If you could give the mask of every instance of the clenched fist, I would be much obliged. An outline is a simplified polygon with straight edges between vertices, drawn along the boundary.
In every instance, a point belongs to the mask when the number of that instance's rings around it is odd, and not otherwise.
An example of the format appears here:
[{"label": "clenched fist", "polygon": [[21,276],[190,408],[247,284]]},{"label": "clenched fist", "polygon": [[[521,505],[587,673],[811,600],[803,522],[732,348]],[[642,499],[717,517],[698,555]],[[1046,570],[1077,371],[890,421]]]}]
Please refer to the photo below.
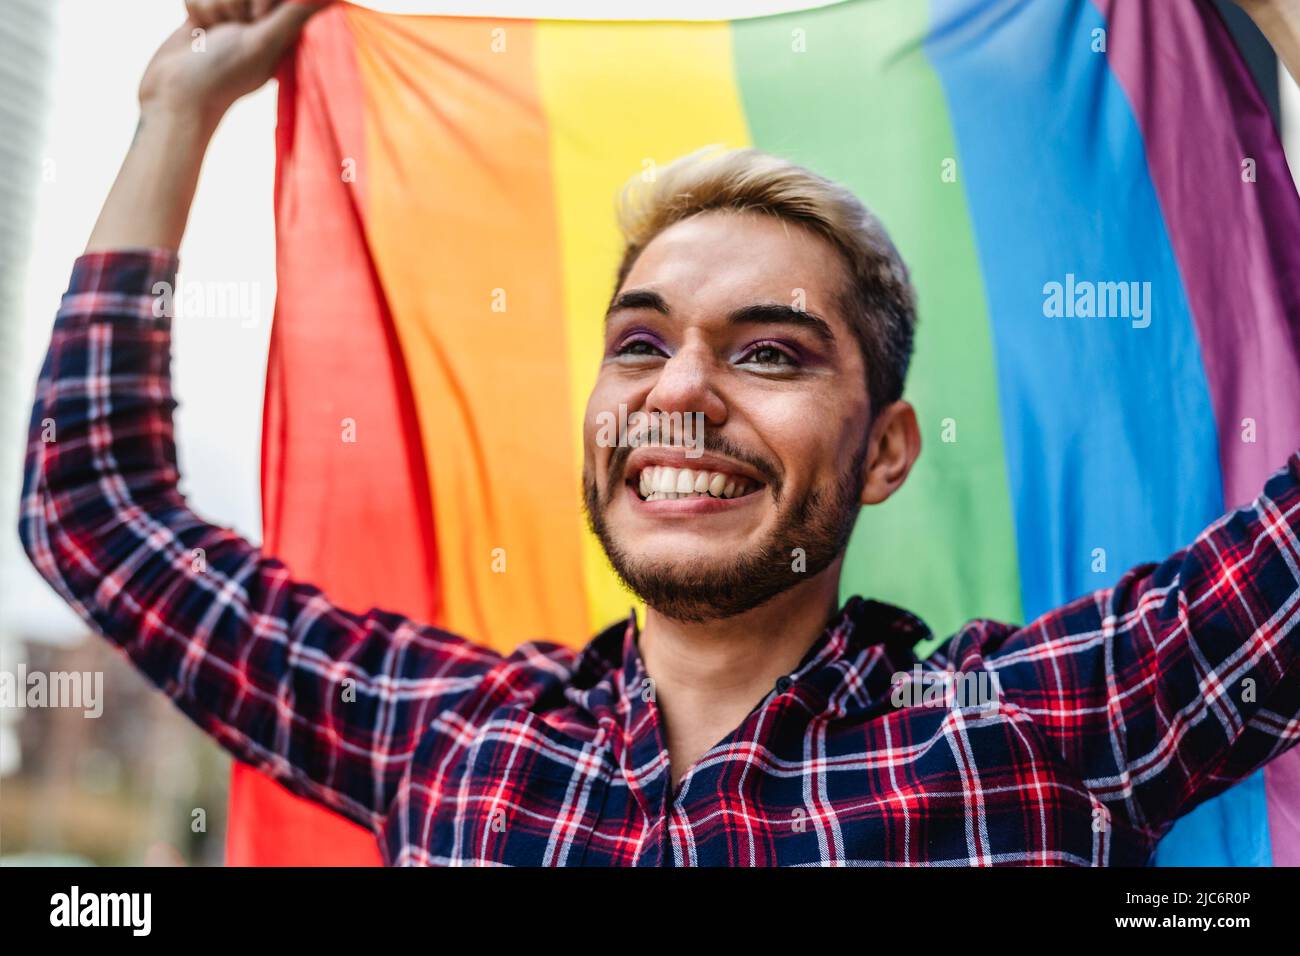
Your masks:
[{"label": "clenched fist", "polygon": [[173,113],[188,113],[207,122],[215,122],[236,99],[260,87],[274,74],[276,66],[297,38],[305,22],[330,0],[186,0],[187,20],[161,45],[146,69],[139,92],[142,109],[162,107]]}]

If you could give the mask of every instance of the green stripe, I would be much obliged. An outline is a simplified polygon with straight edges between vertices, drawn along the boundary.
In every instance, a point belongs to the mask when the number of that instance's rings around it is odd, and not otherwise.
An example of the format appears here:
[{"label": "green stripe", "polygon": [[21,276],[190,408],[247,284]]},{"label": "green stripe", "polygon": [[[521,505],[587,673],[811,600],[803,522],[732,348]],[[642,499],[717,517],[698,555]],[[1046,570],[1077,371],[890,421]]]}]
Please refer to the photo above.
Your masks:
[{"label": "green stripe", "polygon": [[[787,157],[848,186],[881,217],[909,266],[918,292],[921,316],[907,392],[921,423],[924,450],[905,486],[886,504],[864,509],[848,551],[842,590],[896,603],[922,616],[938,635],[947,635],[974,616],[1021,622],[1023,612],[986,300],[958,164],[955,184],[942,181],[941,163],[957,154],[941,84],[923,54],[929,5],[911,0],[872,0],[732,23],[738,83],[755,147]],[[945,418],[955,422],[956,441],[942,441]]]}]

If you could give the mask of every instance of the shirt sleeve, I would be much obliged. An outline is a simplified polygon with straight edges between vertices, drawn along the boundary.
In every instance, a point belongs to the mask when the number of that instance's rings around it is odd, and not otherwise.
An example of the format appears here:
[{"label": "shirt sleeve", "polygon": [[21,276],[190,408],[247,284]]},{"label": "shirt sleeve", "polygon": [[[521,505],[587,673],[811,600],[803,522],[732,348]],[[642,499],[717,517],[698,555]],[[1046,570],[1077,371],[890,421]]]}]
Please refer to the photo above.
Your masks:
[{"label": "shirt sleeve", "polygon": [[1018,629],[977,623],[955,638],[949,657],[978,657],[996,673],[1003,699],[1027,713],[1106,807],[1158,840],[1177,818],[1241,780],[1300,740],[1300,453],[1296,453],[1268,479],[1255,501],[1218,519],[1188,546],[1161,562],[1141,565],[1125,573],[1114,587],[1093,592]]},{"label": "shirt sleeve", "polygon": [[501,658],[496,653],[451,634],[378,609],[356,614],[335,606],[319,589],[291,578],[284,565],[229,530],[207,522],[192,511],[178,489],[170,368],[170,321],[165,304],[175,287],[177,256],[162,249],[88,254],[77,260],[38,380],[28,439],[19,532],[24,548],[38,571],[89,625],[122,649],[142,672],[235,757],[256,767],[289,788],[377,832],[424,728],[436,714],[464,697]]}]

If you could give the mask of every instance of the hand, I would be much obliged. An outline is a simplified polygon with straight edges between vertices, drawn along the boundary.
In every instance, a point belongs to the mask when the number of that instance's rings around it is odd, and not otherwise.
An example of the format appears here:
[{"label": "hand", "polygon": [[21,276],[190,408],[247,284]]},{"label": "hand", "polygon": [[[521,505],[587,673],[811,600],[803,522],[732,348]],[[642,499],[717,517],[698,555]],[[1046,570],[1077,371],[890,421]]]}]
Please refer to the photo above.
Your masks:
[{"label": "hand", "polygon": [[141,117],[135,137],[86,247],[91,252],[133,247],[179,248],[207,145],[221,117],[235,100],[260,86],[273,75],[280,60],[296,40],[306,20],[331,0],[187,0],[188,19],[161,47],[150,62],[140,86]]},{"label": "hand", "polygon": [[1248,11],[1261,9],[1269,7],[1281,7],[1289,5],[1294,6],[1295,0],[1233,0],[1237,5]]},{"label": "hand", "polygon": [[174,115],[185,115],[213,127],[232,103],[270,80],[283,56],[294,43],[307,20],[330,0],[186,0],[187,20],[161,45],[146,69],[139,92],[142,111],[163,110]]},{"label": "hand", "polygon": [[1300,0],[1235,0],[1236,4],[1248,14],[1269,42],[1295,81],[1300,83]]}]

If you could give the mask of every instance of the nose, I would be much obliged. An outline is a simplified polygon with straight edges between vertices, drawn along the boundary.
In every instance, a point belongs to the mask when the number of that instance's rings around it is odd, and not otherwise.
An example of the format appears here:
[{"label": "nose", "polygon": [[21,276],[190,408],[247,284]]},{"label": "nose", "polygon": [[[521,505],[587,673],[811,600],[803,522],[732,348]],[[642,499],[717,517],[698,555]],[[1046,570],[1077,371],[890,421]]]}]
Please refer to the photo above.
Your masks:
[{"label": "nose", "polygon": [[719,426],[726,418],[726,406],[714,387],[715,368],[712,355],[703,344],[690,344],[682,347],[664,363],[654,384],[646,398],[647,411],[665,413],[704,413],[706,423]]}]

